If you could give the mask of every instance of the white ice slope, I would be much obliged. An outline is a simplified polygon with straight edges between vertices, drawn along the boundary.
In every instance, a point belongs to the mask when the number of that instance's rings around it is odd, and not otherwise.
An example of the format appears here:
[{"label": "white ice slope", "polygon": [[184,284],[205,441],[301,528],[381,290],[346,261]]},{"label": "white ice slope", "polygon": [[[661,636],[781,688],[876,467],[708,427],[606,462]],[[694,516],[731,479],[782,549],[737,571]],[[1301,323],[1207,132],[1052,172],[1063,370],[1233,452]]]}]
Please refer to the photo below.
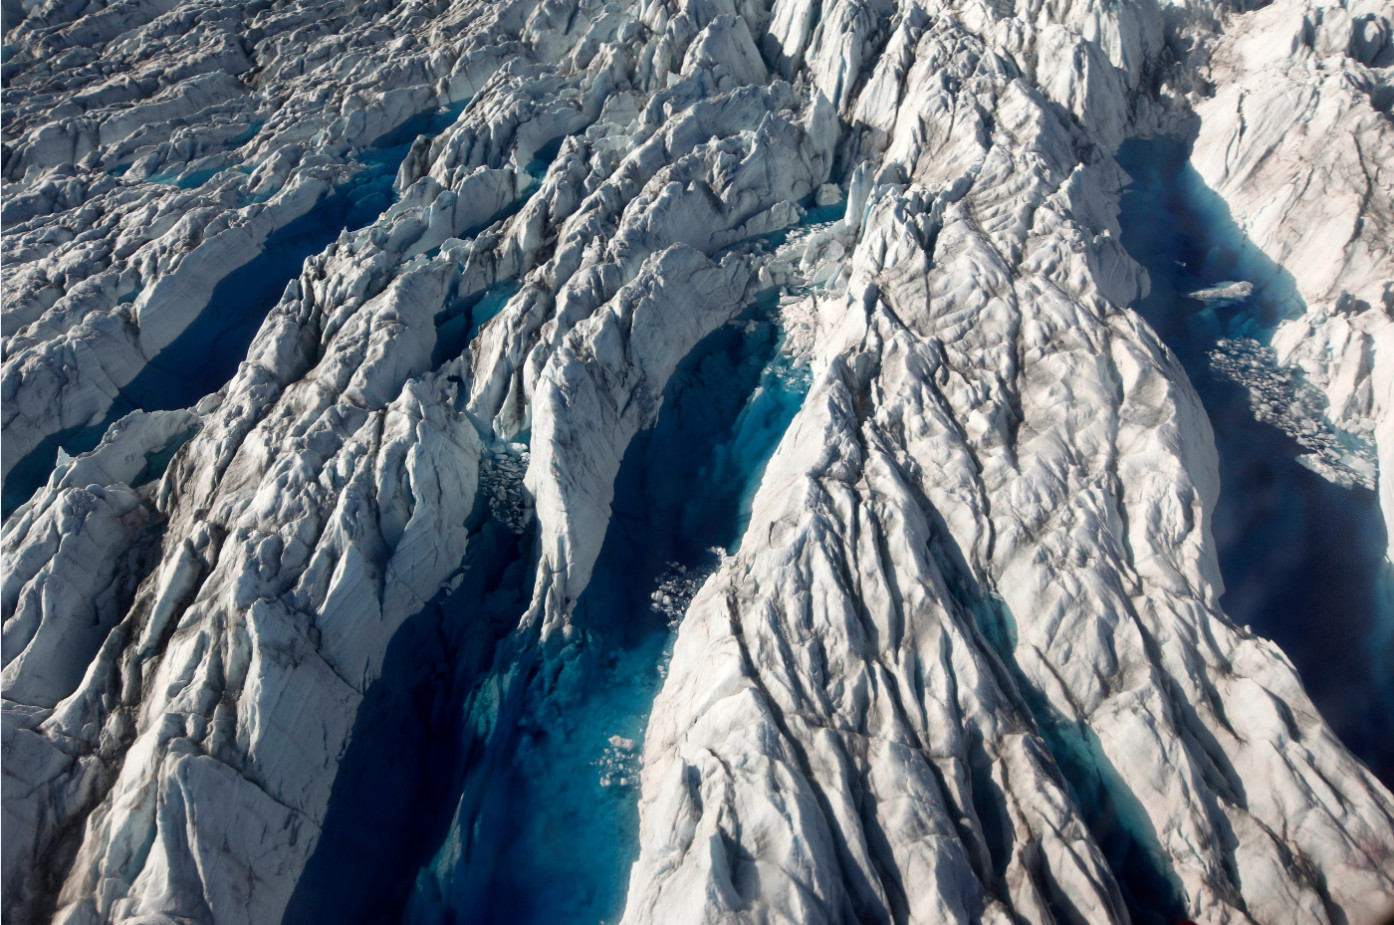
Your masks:
[{"label": "white ice slope", "polygon": [[[1127,922],[1144,870],[1157,914],[1205,923],[1367,922],[1394,894],[1394,800],[1322,723],[1281,651],[1224,618],[1210,518],[1218,488],[1210,425],[1180,366],[1129,306],[1147,281],[1119,244],[1117,144],[1132,134],[1198,130],[1194,165],[1250,238],[1255,266],[1290,274],[1306,311],[1278,332],[1278,352],[1326,390],[1336,424],[1375,436],[1389,473],[1389,281],[1389,12],[1280,0],[1252,13],[1214,4],[741,0],[362,3],[50,2],[6,5],[4,468],[110,414],[124,389],[212,311],[217,283],[338,194],[391,191],[392,203],[360,228],[331,229],[264,320],[236,375],[186,410],[129,415],[92,452],[64,462],[4,526],[4,904],[7,922],[278,922],[316,844],[356,714],[396,631],[453,580],[472,542],[469,513],[502,488],[479,474],[486,456],[530,448],[523,485],[538,553],[530,606],[499,649],[500,670],[568,650],[572,611],[598,557],[624,449],[655,417],[667,379],[698,342],[771,284],[810,290],[801,315],[815,384],[765,474],[745,537],[687,608],[644,744],[639,840],[625,922]],[[846,216],[794,260],[758,240],[797,223],[830,182],[846,197]],[[518,290],[462,351],[444,332],[512,282]],[[1303,171],[1272,206],[1273,170]],[[1305,135],[1285,101],[1313,99]],[[479,689],[470,710],[522,692]],[[443,111],[454,123],[397,140]],[[1113,869],[1119,838],[1139,869]],[[1318,260],[1309,239],[1346,242]],[[1322,143],[1341,124],[1352,146]]]}]

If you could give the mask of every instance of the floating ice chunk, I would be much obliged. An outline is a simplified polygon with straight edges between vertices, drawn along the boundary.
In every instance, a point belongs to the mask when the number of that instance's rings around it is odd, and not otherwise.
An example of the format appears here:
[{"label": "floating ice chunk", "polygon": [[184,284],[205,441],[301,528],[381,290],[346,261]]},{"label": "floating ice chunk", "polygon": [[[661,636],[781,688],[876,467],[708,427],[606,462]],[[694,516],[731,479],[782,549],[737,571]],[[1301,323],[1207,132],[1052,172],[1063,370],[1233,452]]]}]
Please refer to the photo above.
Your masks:
[{"label": "floating ice chunk", "polygon": [[1298,462],[1330,481],[1343,486],[1359,485],[1374,490],[1378,469],[1375,449],[1367,435],[1338,431],[1327,416],[1327,395],[1289,368],[1279,364],[1274,350],[1248,338],[1226,338],[1220,340],[1210,354],[1211,367],[1248,391],[1250,405],[1257,420],[1277,426],[1310,452],[1297,456]]},{"label": "floating ice chunk", "polygon": [[1194,291],[1187,294],[1191,298],[1203,301],[1237,301],[1248,297],[1253,291],[1253,284],[1247,281],[1240,281],[1236,282],[1225,282],[1212,287]]}]

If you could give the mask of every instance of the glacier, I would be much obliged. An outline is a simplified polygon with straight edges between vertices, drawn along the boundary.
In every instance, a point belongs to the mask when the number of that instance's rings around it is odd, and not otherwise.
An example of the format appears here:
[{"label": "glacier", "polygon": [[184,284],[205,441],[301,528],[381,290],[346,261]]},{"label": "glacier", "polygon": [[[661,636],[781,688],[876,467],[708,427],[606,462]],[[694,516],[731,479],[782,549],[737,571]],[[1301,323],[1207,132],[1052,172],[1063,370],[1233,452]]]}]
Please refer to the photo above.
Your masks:
[{"label": "glacier", "polygon": [[426,0],[4,0],[1,407],[4,528],[0,904],[10,923],[541,922],[1374,923],[1394,908],[1394,590],[1390,585],[1394,405],[1394,12],[1381,0]]},{"label": "glacier", "polygon": [[[1123,243],[1148,268],[1151,291],[1136,307],[1174,350],[1203,400],[1214,429],[1221,483],[1247,490],[1221,492],[1212,521],[1225,586],[1222,607],[1236,623],[1261,626],[1290,655],[1321,714],[1383,780],[1394,774],[1386,731],[1394,726],[1386,656],[1394,602],[1383,552],[1387,543],[1373,482],[1365,479],[1376,463],[1368,446],[1326,422],[1314,386],[1277,366],[1273,350],[1259,343],[1273,338],[1278,324],[1269,317],[1275,289],[1271,276],[1263,289],[1221,281],[1236,272],[1243,238],[1219,216],[1201,217],[1213,207],[1201,185],[1183,175],[1186,151],[1170,141],[1128,142],[1118,154],[1133,181],[1122,197]],[[1169,231],[1173,226],[1193,229],[1182,238]],[[1166,223],[1148,220],[1166,214]]]}]

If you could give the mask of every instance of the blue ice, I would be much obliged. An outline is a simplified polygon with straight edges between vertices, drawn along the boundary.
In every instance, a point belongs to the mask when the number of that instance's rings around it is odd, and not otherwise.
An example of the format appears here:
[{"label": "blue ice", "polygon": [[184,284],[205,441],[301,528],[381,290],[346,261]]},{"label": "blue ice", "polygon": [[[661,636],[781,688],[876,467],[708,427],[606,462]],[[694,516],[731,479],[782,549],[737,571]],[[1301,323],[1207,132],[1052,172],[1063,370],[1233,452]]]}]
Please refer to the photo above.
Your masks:
[{"label": "blue ice", "polygon": [[[1136,307],[1179,358],[1210,416],[1219,457],[1221,492],[1212,523],[1226,590],[1220,602],[1230,618],[1277,642],[1297,667],[1315,704],[1340,738],[1388,785],[1394,785],[1394,653],[1391,649],[1392,613],[1385,527],[1374,491],[1359,487],[1340,487],[1296,462],[1305,449],[1277,427],[1255,420],[1245,389],[1212,371],[1208,355],[1220,336],[1266,339],[1296,292],[1290,277],[1246,243],[1220,200],[1206,188],[1188,163],[1188,147],[1171,139],[1133,140],[1122,146],[1117,159],[1134,180],[1122,196],[1122,243],[1151,275],[1151,294]],[[1249,298],[1203,302],[1185,295],[1234,280],[1250,280],[1257,285]]]},{"label": "blue ice", "polygon": [[574,608],[580,640],[562,650],[520,658],[491,683],[520,693],[480,701],[471,725],[493,731],[490,741],[475,741],[481,756],[463,785],[459,811],[436,859],[420,876],[405,919],[413,923],[495,923],[614,922],[620,914],[637,844],[638,761],[651,704],[662,678],[677,613],[724,552],[736,548],[749,516],[749,502],[763,470],[806,393],[809,378],[783,351],[772,294],[700,343],[671,378],[656,425],[631,442],[616,481],[612,519],[590,584]]}]

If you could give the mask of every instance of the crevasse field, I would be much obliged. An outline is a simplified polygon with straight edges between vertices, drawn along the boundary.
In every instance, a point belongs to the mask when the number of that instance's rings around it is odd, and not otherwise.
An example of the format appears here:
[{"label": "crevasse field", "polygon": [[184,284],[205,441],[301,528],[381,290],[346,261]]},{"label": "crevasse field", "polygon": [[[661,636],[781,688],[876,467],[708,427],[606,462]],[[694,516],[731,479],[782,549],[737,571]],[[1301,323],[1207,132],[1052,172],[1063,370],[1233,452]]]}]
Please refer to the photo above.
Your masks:
[{"label": "crevasse field", "polygon": [[0,916],[7,925],[734,925],[1381,925],[1394,911],[1394,487],[1394,12],[1385,0],[3,0],[0,137],[3,509]]}]

